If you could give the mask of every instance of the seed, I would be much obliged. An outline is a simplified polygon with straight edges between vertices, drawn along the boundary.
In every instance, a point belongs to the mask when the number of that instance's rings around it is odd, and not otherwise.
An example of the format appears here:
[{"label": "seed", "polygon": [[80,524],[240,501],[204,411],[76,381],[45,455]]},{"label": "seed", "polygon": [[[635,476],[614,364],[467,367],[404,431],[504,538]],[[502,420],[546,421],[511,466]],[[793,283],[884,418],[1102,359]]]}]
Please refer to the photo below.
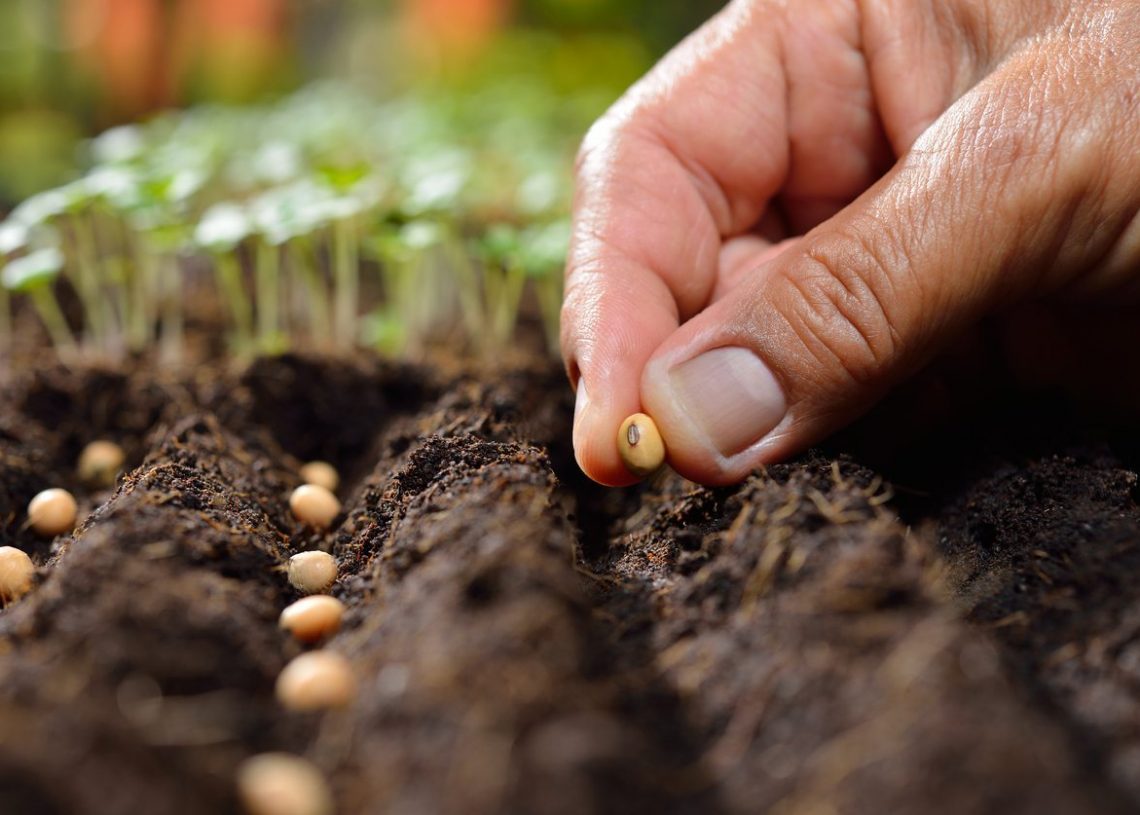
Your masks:
[{"label": "seed", "polygon": [[125,453],[118,444],[105,440],[97,440],[88,444],[81,453],[77,465],[77,472],[81,481],[92,487],[107,488],[114,486],[115,480],[125,462]]},{"label": "seed", "polygon": [[664,462],[666,453],[663,441],[654,421],[647,414],[637,413],[628,417],[620,426],[617,441],[619,453],[627,469],[636,476],[642,478],[651,474],[660,468]]},{"label": "seed", "polygon": [[35,567],[29,556],[21,550],[10,546],[2,546],[0,550],[0,601],[5,603],[18,599],[30,591],[35,573]]},{"label": "seed", "polygon": [[77,518],[77,504],[73,496],[64,489],[53,488],[41,492],[32,499],[28,506],[29,523],[36,533],[44,537],[51,537],[73,531]]},{"label": "seed", "polygon": [[331,792],[321,772],[310,761],[285,753],[264,753],[245,760],[238,769],[237,778],[238,793],[248,815],[332,815],[334,808]]},{"label": "seed", "polygon": [[314,595],[297,600],[283,610],[279,619],[279,626],[288,631],[298,640],[305,643],[314,643],[339,631],[345,608],[344,604],[335,598],[327,595]]},{"label": "seed", "polygon": [[298,711],[312,711],[346,706],[356,694],[356,683],[349,661],[338,653],[322,650],[302,654],[291,661],[279,674],[276,685],[276,694],[279,702],[287,709]]},{"label": "seed", "polygon": [[337,578],[337,562],[330,554],[320,551],[307,551],[295,555],[290,558],[288,569],[289,583],[299,590],[308,594],[321,593],[328,589]]},{"label": "seed", "polygon": [[340,480],[339,475],[334,466],[324,461],[311,461],[300,467],[299,474],[305,483],[323,487],[332,493],[339,487]]},{"label": "seed", "polygon": [[305,484],[295,489],[291,495],[289,502],[291,510],[296,518],[303,523],[318,530],[327,529],[340,511],[340,504],[336,497],[327,488],[314,484]]}]

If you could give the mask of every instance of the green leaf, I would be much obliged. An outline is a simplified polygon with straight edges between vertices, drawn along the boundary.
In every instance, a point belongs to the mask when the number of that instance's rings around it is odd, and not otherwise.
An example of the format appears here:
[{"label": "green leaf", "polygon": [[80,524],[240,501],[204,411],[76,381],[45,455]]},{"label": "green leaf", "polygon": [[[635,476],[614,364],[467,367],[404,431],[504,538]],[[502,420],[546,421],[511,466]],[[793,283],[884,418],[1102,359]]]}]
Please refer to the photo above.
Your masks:
[{"label": "green leaf", "polygon": [[10,291],[25,292],[50,283],[60,274],[64,265],[64,255],[58,248],[51,247],[35,251],[9,262],[3,269],[2,280],[4,287]]},{"label": "green leaf", "polygon": [[479,248],[484,258],[491,263],[503,264],[515,257],[521,249],[520,233],[513,225],[502,223],[497,223],[490,226],[479,239]]},{"label": "green leaf", "polygon": [[0,254],[7,255],[22,249],[27,245],[29,238],[29,228],[23,224],[12,220],[8,220],[0,224]]},{"label": "green leaf", "polygon": [[565,264],[571,236],[571,222],[566,219],[542,225],[530,227],[524,230],[521,237],[522,243],[520,261],[529,276],[540,277],[560,272]]},{"label": "green leaf", "polygon": [[232,250],[252,233],[253,225],[245,209],[237,204],[225,202],[213,206],[203,214],[194,232],[193,240],[199,246],[213,252],[224,252]]}]

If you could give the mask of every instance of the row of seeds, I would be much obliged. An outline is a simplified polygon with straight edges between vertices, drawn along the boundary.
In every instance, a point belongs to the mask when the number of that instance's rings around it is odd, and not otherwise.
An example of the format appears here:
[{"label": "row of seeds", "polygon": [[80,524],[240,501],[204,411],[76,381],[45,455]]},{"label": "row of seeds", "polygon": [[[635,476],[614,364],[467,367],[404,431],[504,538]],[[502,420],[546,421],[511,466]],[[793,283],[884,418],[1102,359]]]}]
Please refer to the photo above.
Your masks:
[{"label": "row of seeds", "polygon": [[[237,785],[242,802],[250,815],[332,815],[332,795],[321,772],[304,758],[284,753],[267,753],[251,757],[238,768]],[[338,632],[346,608],[340,600],[326,593],[337,579],[337,563],[331,554],[316,549],[291,556],[287,571],[288,583],[306,596],[287,606],[280,615],[279,626],[301,644],[317,645]],[[336,652],[318,649],[301,654],[286,665],[276,680],[276,698],[286,710],[312,712],[348,705],[356,694],[356,681],[348,660]],[[297,520],[316,530],[326,530],[342,509],[334,493],[340,478],[333,465],[318,461],[305,464],[299,472],[306,482],[292,493],[288,504]],[[69,491],[53,487],[37,494],[27,506],[27,528],[46,539],[73,532],[78,518],[78,502]],[[112,487],[126,460],[122,448],[111,441],[98,440],[85,447],[76,466],[81,480],[90,486]],[[5,604],[20,599],[33,588],[36,567],[26,552],[10,545],[0,547],[0,602]]]}]

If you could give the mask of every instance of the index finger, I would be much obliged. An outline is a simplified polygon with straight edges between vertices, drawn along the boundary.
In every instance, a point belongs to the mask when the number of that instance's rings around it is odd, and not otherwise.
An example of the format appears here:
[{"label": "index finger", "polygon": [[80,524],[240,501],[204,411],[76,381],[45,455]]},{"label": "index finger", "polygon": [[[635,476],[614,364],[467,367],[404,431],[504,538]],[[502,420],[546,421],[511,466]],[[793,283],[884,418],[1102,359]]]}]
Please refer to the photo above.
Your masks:
[{"label": "index finger", "polygon": [[640,409],[639,386],[642,369],[659,344],[709,301],[716,281],[722,238],[751,228],[784,181],[788,164],[783,72],[779,56],[777,26],[763,15],[768,3],[737,3],[727,8],[677,48],[637,85],[593,128],[583,144],[578,164],[573,237],[566,274],[566,294],[562,315],[562,350],[571,379],[579,390],[573,440],[578,463],[589,476],[604,484],[623,485],[634,481],[619,459],[614,438],[622,419]]}]

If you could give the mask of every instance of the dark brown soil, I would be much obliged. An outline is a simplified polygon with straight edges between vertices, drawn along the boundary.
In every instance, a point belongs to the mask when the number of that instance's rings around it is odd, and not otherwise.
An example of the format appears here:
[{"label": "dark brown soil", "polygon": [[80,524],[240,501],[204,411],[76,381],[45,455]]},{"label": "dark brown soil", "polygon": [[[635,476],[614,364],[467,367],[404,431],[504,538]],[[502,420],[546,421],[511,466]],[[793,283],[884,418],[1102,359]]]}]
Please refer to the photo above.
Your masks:
[{"label": "dark brown soil", "polygon": [[[815,452],[728,489],[705,490],[667,473],[634,490],[602,490],[583,481],[569,452],[570,394],[554,365],[524,360],[491,373],[457,364],[431,367],[285,356],[238,371],[48,370],[11,376],[0,409],[0,543],[27,549],[40,568],[34,593],[0,612],[0,813],[116,815],[237,812],[234,767],[252,753],[282,749],[307,756],[328,774],[342,813],[883,813],[1107,813],[1140,811],[1140,520],[1133,450],[1037,401],[925,443],[872,468],[839,451]],[[351,609],[344,629],[326,645],[350,658],[361,684],[353,706],[321,715],[286,713],[273,700],[275,675],[301,649],[277,630],[277,614],[296,596],[281,571],[290,553],[316,546],[337,555],[342,573],[334,591]],[[316,535],[293,522],[286,505],[301,460],[333,460],[343,475],[344,511],[331,532]],[[38,490],[57,484],[77,492],[84,522],[74,535],[44,542],[25,529],[25,505]],[[95,437],[122,442],[131,465],[112,493],[86,493],[73,476],[77,452]]]}]

